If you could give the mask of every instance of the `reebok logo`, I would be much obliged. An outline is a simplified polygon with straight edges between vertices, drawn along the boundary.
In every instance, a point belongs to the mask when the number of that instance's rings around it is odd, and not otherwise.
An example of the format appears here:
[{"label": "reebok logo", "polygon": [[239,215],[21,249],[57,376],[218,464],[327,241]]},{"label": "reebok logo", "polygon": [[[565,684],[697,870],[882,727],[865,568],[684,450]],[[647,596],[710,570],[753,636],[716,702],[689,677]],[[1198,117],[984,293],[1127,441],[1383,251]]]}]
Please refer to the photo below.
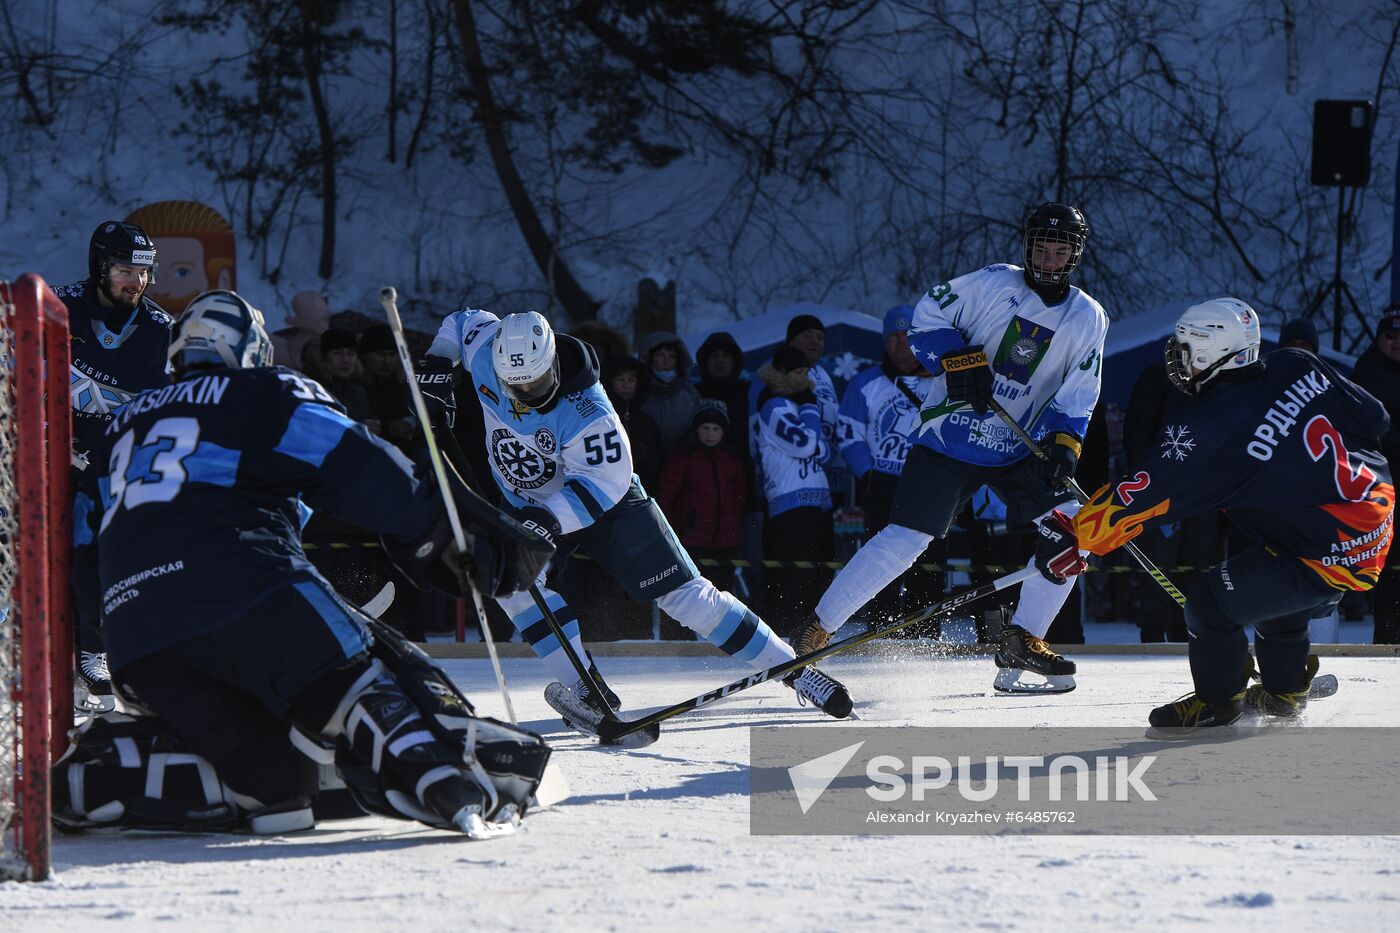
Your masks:
[{"label": "reebok logo", "polygon": [[977,350],[944,357],[941,362],[942,367],[945,372],[951,372],[988,365],[988,359],[985,352],[981,350]]},{"label": "reebok logo", "polygon": [[802,812],[805,815],[864,744],[864,740],[789,768],[788,772]]}]

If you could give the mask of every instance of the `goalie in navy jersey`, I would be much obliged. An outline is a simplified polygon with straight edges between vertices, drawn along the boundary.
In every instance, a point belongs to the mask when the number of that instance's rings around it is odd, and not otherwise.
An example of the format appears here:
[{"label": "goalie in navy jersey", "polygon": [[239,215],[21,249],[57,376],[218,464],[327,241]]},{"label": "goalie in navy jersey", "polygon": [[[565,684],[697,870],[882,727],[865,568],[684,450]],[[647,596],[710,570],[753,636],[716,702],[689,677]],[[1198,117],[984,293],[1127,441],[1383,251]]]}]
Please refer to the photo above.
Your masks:
[{"label": "goalie in navy jersey", "polygon": [[[580,550],[621,583],[634,600],[655,603],[671,617],[752,670],[760,671],[794,658],[793,649],[739,599],[718,589],[699,572],[657,505],[634,475],[629,437],[598,379],[599,364],[593,349],[570,335],[556,335],[544,316],[531,311],[499,317],[487,311],[463,309],[446,317],[419,370],[420,386],[444,419],[455,410],[451,388],[458,381],[477,400],[482,427],[478,450],[505,506],[559,533],[564,546]],[[597,697],[574,669],[531,595],[523,592],[497,599],[515,626],[560,682],[600,712],[621,704],[592,665],[589,673],[606,695]],[[813,667],[805,667],[783,679],[801,698],[837,718],[848,717],[853,707],[846,687]],[[576,615],[559,594],[543,586],[543,574],[539,580],[541,593],[579,658],[586,657]]]},{"label": "goalie in navy jersey", "polygon": [[[540,762],[549,754],[537,737],[472,715],[463,698],[446,717],[428,715],[412,677],[435,679],[426,692],[450,697],[455,689],[421,656],[413,672],[400,663],[413,652],[370,636],[370,621],[344,602],[306,559],[299,536],[304,508],[321,509],[380,533],[387,551],[405,573],[459,595],[469,575],[486,592],[504,596],[534,576],[553,550],[463,487],[457,497],[473,550],[456,553],[438,487],[422,480],[406,457],[356,424],[319,384],[289,369],[269,365],[273,352],[259,312],[233,292],[213,291],[193,299],[177,327],[169,353],[176,381],[133,398],[106,427],[78,498],[91,500],[82,546],[97,550],[96,570],[75,582],[99,602],[115,687],[129,708],[154,714],[180,745],[208,762],[229,790],[225,798],[259,831],[282,832],[312,826],[302,757],[289,740],[289,726],[336,750],[339,771],[365,808],[479,836],[506,833],[517,824],[534,786],[481,769],[486,740],[520,746],[511,760]],[[69,801],[69,815],[95,812],[87,802]]]},{"label": "goalie in navy jersey", "polygon": [[[1281,349],[1260,360],[1258,315],[1245,302],[1229,297],[1210,300],[1185,310],[1165,348],[1168,377],[1187,399],[1172,407],[1155,452],[1129,467],[1127,475],[1097,491],[1072,519],[1058,514],[1042,525],[1036,563],[1049,580],[1064,580],[1083,570],[1080,549],[1103,555],[1151,528],[1221,508],[1253,544],[1210,570],[1187,594],[1185,613],[1194,692],[1150,712],[1152,726],[1193,730],[1231,724],[1246,710],[1291,717],[1304,707],[1316,665],[1309,657],[1309,620],[1350,592],[1367,591],[1376,585],[1392,541],[1395,492],[1388,463],[1379,448],[1390,422],[1382,404],[1322,359],[1303,349]],[[1251,671],[1245,627],[1254,626],[1260,684],[1249,685]]]},{"label": "goalie in navy jersey", "polygon": [[[119,407],[144,390],[168,385],[167,360],[172,320],[146,293],[157,277],[158,248],[139,225],[108,220],[95,229],[89,241],[87,280],[55,288],[55,293],[67,308],[71,338],[70,395],[73,414],[73,440],[76,464],[82,464]],[[81,712],[112,709],[111,684],[95,606],[79,601],[76,606],[77,678],[75,704]]]}]

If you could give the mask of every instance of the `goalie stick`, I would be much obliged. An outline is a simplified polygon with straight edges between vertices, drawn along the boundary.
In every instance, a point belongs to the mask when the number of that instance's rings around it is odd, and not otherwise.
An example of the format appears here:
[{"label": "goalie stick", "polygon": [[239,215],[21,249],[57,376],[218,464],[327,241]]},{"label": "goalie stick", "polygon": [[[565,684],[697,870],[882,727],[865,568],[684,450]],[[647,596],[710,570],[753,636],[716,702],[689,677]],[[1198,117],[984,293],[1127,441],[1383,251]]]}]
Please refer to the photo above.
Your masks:
[{"label": "goalie stick", "polygon": [[553,683],[546,689],[546,700],[558,711],[565,711],[573,721],[595,733],[602,744],[634,747],[627,739],[668,719],[713,703],[754,686],[776,679],[845,650],[941,615],[1006,588],[1021,583],[1039,573],[1035,567],[1027,567],[951,597],[895,622],[829,644],[822,649],[755,673],[703,694],[632,720],[621,720],[615,716],[607,717],[580,701],[563,684]]},{"label": "goalie stick", "polygon": [[[465,554],[467,550],[465,534],[447,478],[441,454],[431,427],[431,421],[409,357],[403,326],[397,307],[397,293],[393,287],[386,286],[379,290],[379,300],[388,318],[401,364],[409,387],[416,414],[424,429],[423,433],[430,461],[458,551]],[[468,578],[468,588],[471,593],[482,633],[510,722],[515,723],[517,719],[479,592],[473,582]]]},{"label": "goalie stick", "polygon": [[[1129,553],[1149,575],[1181,608],[1186,604],[1185,596],[1136,544],[1128,540],[1123,546]],[[1030,435],[994,398],[990,403],[991,408],[1037,459],[1044,461],[1048,459],[1046,452]],[[1069,482],[1069,488],[1073,495],[1082,504],[1088,502],[1090,498],[1072,477]]]}]

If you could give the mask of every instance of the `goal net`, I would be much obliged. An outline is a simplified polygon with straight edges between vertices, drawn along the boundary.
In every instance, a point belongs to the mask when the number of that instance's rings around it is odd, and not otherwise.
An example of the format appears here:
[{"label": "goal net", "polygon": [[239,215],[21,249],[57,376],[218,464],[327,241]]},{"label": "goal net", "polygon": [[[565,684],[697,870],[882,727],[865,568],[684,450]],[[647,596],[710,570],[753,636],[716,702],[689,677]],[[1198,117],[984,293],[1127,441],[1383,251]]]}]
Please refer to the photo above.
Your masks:
[{"label": "goal net", "polygon": [[70,349],[66,310],[39,277],[27,274],[9,282],[0,281],[0,478],[0,878],[43,880],[50,871],[50,763],[63,746],[72,718],[72,644],[68,572],[71,536],[69,365]]}]

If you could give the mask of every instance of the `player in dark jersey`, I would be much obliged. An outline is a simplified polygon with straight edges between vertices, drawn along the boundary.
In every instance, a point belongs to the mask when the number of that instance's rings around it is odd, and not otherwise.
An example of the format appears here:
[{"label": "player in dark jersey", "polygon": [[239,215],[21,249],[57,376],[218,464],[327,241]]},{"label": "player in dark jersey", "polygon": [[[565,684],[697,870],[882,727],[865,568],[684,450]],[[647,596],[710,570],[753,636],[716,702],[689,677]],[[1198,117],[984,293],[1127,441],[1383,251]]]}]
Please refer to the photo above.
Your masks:
[{"label": "player in dark jersey", "polygon": [[[116,410],[140,392],[169,384],[167,358],[172,320],[145,292],[157,279],[157,248],[138,225],[108,220],[97,227],[89,243],[87,280],[54,289],[68,311],[71,340],[70,391],[73,414],[73,440],[77,463],[82,464]],[[80,602],[77,608],[78,707],[82,712],[112,708],[110,680],[95,609]]]},{"label": "player in dark jersey", "polygon": [[[1383,405],[1320,358],[1303,349],[1282,349],[1260,360],[1258,314],[1238,298],[1217,298],[1189,308],[1180,318],[1166,348],[1168,376],[1187,399],[1169,409],[1156,450],[1115,483],[1102,487],[1072,520],[1055,514],[1042,525],[1036,563],[1049,578],[1063,580],[1083,569],[1079,549],[1102,555],[1135,538],[1142,530],[1221,508],[1253,544],[1210,570],[1188,595],[1185,610],[1194,693],[1151,711],[1152,726],[1194,728],[1228,725],[1249,708],[1270,715],[1295,715],[1304,705],[1313,671],[1308,662],[1309,618],[1350,591],[1365,591],[1375,586],[1391,542],[1395,490],[1379,441],[1390,424]],[[1244,628],[1253,624],[1261,685],[1247,686],[1248,645]]]},{"label": "player in dark jersey", "polygon": [[407,816],[476,836],[512,827],[521,801],[510,801],[429,728],[397,679],[373,653],[365,622],[308,562],[299,539],[303,508],[321,509],[381,533],[393,559],[415,580],[456,580],[469,573],[487,593],[505,595],[538,573],[553,547],[510,543],[503,535],[513,524],[466,492],[461,500],[473,553],[455,554],[437,487],[420,481],[405,456],[355,423],[320,385],[289,369],[268,366],[273,352],[259,312],[234,293],[214,290],[193,299],[177,327],[169,355],[177,378],[171,385],[136,396],[112,419],[95,449],[88,494],[98,497],[83,545],[96,546],[98,572],[80,581],[101,603],[103,630],[118,694],[137,708],[153,711],[193,751],[208,760],[254,816],[273,812],[278,832],[311,825],[310,808],[301,805],[288,726],[340,747],[343,755]]}]

